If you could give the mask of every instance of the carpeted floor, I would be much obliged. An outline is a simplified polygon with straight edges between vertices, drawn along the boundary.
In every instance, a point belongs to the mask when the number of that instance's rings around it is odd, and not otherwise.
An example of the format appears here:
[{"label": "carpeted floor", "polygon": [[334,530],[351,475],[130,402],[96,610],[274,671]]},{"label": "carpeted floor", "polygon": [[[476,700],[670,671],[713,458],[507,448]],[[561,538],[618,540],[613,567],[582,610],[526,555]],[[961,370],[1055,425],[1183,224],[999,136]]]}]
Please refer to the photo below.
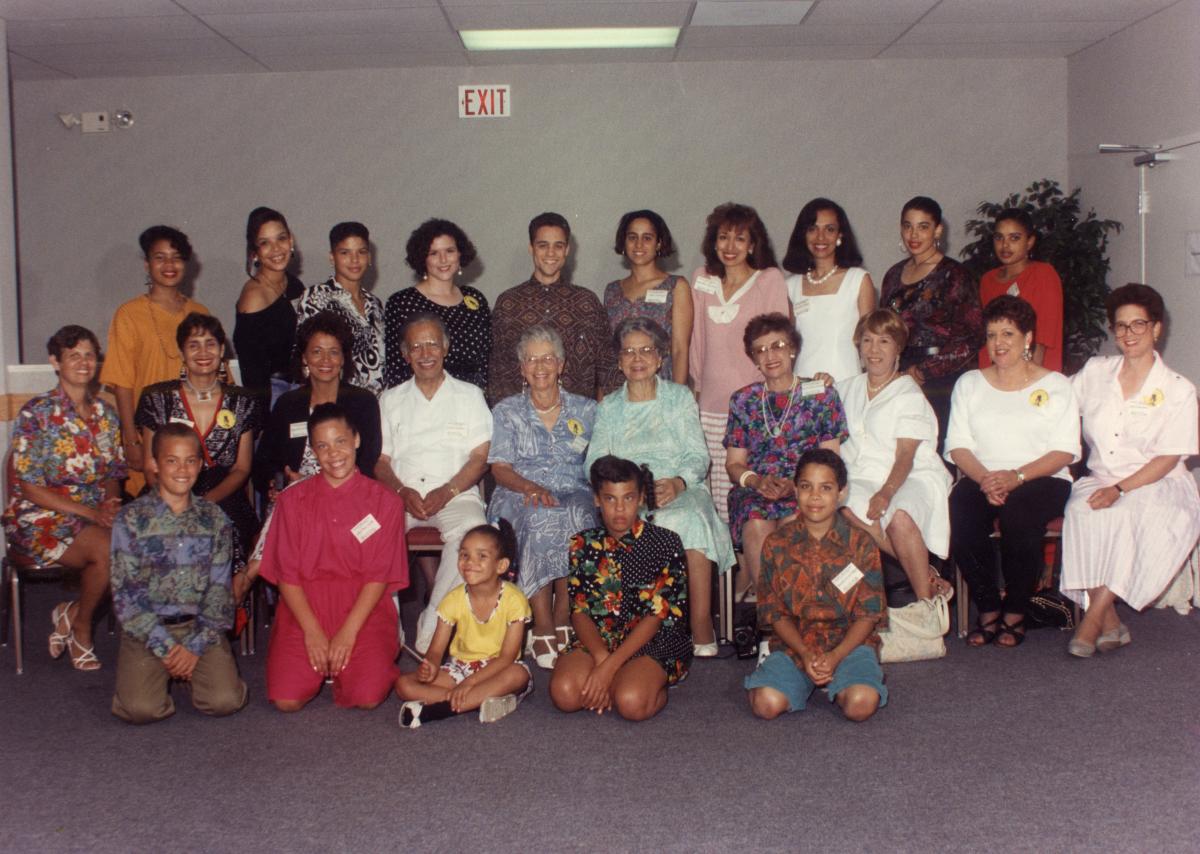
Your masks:
[{"label": "carpeted floor", "polygon": [[891,704],[866,724],[849,724],[816,694],[808,711],[766,724],[749,715],[740,682],[752,664],[731,659],[699,662],[656,720],[634,725],[610,716],[557,714],[547,699],[545,673],[537,672],[535,692],[513,716],[489,726],[467,716],[404,732],[396,727],[397,700],[369,713],[341,711],[323,694],[299,715],[278,715],[263,699],[264,636],[257,655],[240,662],[252,693],[250,705],[232,719],[208,719],[191,710],[185,690],[175,690],[179,712],[168,722],[138,729],[109,716],[116,643],[104,633],[98,649],[106,669],[85,675],[47,657],[48,612],[61,592],[41,585],[28,593],[27,674],[15,677],[10,649],[0,659],[0,729],[4,734],[0,780],[0,849],[7,851],[562,851],[1079,851],[1196,852],[1200,847],[1196,808],[1200,789],[1200,616],[1161,611],[1127,617],[1136,642],[1120,652],[1081,662],[1065,656],[1066,634],[1037,630],[1019,650],[967,650],[956,639],[942,661],[888,666]]}]

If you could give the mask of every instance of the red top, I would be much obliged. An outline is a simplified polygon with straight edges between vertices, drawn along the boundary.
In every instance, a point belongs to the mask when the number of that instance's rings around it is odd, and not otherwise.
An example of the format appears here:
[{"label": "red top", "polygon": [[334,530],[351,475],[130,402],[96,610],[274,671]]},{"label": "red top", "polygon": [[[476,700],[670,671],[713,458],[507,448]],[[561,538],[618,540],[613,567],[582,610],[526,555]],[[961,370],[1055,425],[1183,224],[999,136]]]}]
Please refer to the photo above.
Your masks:
[{"label": "red top", "polygon": [[282,582],[302,586],[314,580],[354,581],[360,584],[385,582],[388,593],[405,588],[409,581],[404,534],[405,512],[403,502],[395,493],[357,471],[336,489],[319,473],[288,488],[279,495],[269,530],[261,567],[261,576],[274,584]]},{"label": "red top", "polygon": [[[1003,268],[998,268],[988,271],[980,280],[980,300],[984,308],[994,299],[1007,293],[1024,298],[1034,309],[1037,316],[1034,342],[1045,347],[1044,367],[1061,372],[1063,363],[1063,300],[1061,280],[1053,267],[1048,262],[1030,261],[1024,270],[1013,280],[1001,282],[1000,275]],[[991,363],[985,346],[980,350],[979,361],[980,368],[987,368]]]}]

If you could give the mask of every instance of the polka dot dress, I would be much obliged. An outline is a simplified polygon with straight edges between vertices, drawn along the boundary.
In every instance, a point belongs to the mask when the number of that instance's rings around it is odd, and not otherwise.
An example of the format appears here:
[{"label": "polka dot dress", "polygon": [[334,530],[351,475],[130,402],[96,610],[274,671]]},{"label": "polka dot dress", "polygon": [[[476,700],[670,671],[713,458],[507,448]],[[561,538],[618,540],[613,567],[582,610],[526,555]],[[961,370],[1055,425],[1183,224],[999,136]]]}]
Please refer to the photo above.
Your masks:
[{"label": "polka dot dress", "polygon": [[412,368],[405,362],[402,352],[402,328],[411,318],[424,313],[433,313],[440,317],[445,325],[451,342],[444,364],[445,369],[450,375],[486,390],[488,375],[488,362],[492,346],[491,319],[488,302],[480,291],[470,286],[461,286],[462,300],[454,306],[443,306],[427,298],[414,286],[395,293],[387,300],[384,321],[385,354],[384,383],[389,389],[412,378]]}]

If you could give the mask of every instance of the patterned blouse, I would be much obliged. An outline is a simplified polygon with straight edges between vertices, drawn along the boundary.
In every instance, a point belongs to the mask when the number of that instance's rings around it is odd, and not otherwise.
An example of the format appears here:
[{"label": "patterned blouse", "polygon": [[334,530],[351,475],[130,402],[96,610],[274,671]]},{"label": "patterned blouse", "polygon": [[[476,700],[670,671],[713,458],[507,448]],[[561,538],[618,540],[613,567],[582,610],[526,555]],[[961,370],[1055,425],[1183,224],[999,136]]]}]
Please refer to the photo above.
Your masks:
[{"label": "patterned blouse", "polygon": [[922,279],[911,284],[903,284],[901,276],[906,260],[890,267],[883,280],[880,305],[897,311],[908,326],[909,337],[901,359],[901,370],[916,365],[928,379],[955,376],[974,366],[978,351],[984,339],[978,286],[970,272],[961,263],[944,256],[936,267]]},{"label": "patterned blouse", "polygon": [[372,293],[362,291],[364,314],[359,313],[349,292],[331,278],[323,283],[308,287],[296,303],[297,324],[324,310],[331,310],[340,315],[348,324],[353,334],[351,359],[356,377],[347,377],[347,380],[378,395],[384,388],[383,375],[384,353],[384,307],[380,299]]},{"label": "patterned blouse", "polygon": [[[13,429],[12,464],[18,480],[50,489],[88,507],[97,508],[105,498],[105,481],[124,479],[127,474],[117,414],[107,402],[94,398],[90,412],[81,415],[59,385],[50,391],[32,398],[22,406]],[[80,516],[49,510],[21,497],[16,489],[2,520],[10,546],[23,555],[42,563],[50,563],[59,559],[82,528],[89,523]]]},{"label": "patterned blouse", "polygon": [[454,306],[445,306],[428,299],[414,286],[392,294],[386,304],[384,321],[386,358],[384,370],[384,386],[389,389],[413,377],[413,371],[402,355],[402,333],[405,324],[418,314],[431,313],[441,318],[450,339],[450,347],[443,364],[447,373],[461,380],[472,383],[487,391],[488,367],[492,344],[491,317],[488,301],[481,291],[469,286],[460,286],[463,300]]},{"label": "patterned blouse", "polygon": [[687,573],[683,547],[677,535],[670,531],[639,519],[630,532],[619,539],[612,537],[603,526],[576,533],[569,542],[570,574],[568,582],[573,612],[585,614],[593,621],[610,652],[616,650],[642,619],[649,615],[663,620],[656,634],[635,656],[648,655],[662,666],[671,685],[685,677],[692,657],[692,645],[688,628]]}]

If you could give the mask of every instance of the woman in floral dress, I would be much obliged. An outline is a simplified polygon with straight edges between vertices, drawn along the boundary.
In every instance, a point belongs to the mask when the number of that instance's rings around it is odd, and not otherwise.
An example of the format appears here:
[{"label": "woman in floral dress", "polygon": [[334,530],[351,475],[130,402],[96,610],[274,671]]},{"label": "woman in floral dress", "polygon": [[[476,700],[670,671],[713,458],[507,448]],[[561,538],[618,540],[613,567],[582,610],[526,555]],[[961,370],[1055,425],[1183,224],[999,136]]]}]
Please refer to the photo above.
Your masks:
[{"label": "woman in floral dress", "polygon": [[120,480],[127,475],[116,410],[106,402],[90,395],[98,364],[99,346],[96,336],[84,327],[72,325],[61,328],[48,342],[49,361],[59,375],[59,384],[50,391],[32,398],[22,406],[14,426],[11,459],[14,481],[10,486],[12,497],[3,518],[10,554],[20,564],[58,564],[80,571],[80,599],[58,605],[52,612],[54,630],[49,639],[50,656],[57,658],[66,650],[75,669],[84,670],[99,669],[92,642],[92,620],[95,609],[109,587],[110,528],[120,504]]}]

